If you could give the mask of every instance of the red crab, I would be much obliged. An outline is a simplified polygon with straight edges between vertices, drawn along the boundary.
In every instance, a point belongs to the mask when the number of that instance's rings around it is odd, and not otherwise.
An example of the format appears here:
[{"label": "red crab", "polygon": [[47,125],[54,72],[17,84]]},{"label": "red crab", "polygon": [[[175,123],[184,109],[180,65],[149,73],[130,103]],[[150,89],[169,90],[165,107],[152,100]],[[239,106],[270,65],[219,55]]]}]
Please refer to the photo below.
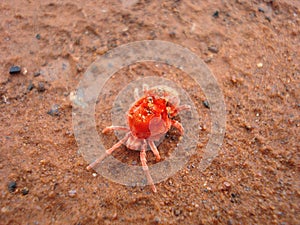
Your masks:
[{"label": "red crab", "polygon": [[166,86],[156,86],[150,89],[145,85],[143,86],[144,97],[138,98],[138,89],[135,90],[134,95],[136,102],[131,107],[127,113],[127,119],[129,127],[117,126],[110,126],[105,128],[102,132],[105,133],[115,130],[123,130],[127,132],[124,138],[123,138],[109,149],[100,157],[88,166],[87,169],[89,170],[95,167],[115,150],[125,143],[125,144],[128,149],[140,151],[140,158],[142,165],[142,167],[146,175],[148,183],[152,187],[153,193],[157,191],[149,171],[147,164],[146,155],[147,146],[148,144],[156,158],[156,162],[160,160],[160,155],[154,142],[160,140],[168,131],[172,126],[178,129],[181,135],[183,134],[184,130],[181,124],[172,118],[177,115],[180,111],[190,109],[190,106],[186,105],[179,106],[180,100],[176,91]]}]

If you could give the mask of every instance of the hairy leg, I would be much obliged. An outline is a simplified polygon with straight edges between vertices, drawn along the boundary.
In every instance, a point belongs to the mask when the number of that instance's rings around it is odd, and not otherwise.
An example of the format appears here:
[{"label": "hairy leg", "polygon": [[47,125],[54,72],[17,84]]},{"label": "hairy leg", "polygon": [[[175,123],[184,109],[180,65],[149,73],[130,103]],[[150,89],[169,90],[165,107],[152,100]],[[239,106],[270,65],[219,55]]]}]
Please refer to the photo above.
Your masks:
[{"label": "hairy leg", "polygon": [[130,129],[126,127],[122,126],[109,126],[105,128],[102,130],[102,133],[106,133],[110,131],[116,130],[120,130],[129,131]]},{"label": "hairy leg", "polygon": [[134,90],[134,97],[135,101],[139,100],[140,98],[139,94],[139,90],[140,89],[136,88]]},{"label": "hairy leg", "polygon": [[172,126],[173,126],[177,129],[178,129],[181,135],[185,134],[184,133],[184,129],[181,124],[180,122],[179,124],[179,122],[175,120],[171,120],[171,122]]},{"label": "hairy leg", "polygon": [[142,148],[140,154],[140,158],[142,165],[142,167],[146,175],[149,186],[150,185],[153,192],[156,193],[157,191],[152,179],[151,175],[150,174],[149,169],[147,165],[146,154],[146,146],[147,148],[146,140],[142,146]]},{"label": "hairy leg", "polygon": [[189,105],[182,105],[177,107],[177,112],[180,112],[186,110],[190,110],[191,108],[191,106]]},{"label": "hairy leg", "polygon": [[123,139],[122,139],[117,143],[110,148],[111,149],[105,150],[107,151],[96,160],[94,162],[87,166],[87,170],[89,170],[95,168],[100,163],[107,157],[112,154],[112,152],[118,148],[127,141],[127,140],[131,134],[132,133],[128,132]]},{"label": "hairy leg", "polygon": [[160,161],[161,158],[156,146],[155,147],[155,143],[152,141],[148,140],[148,143],[152,151],[156,158],[156,161]]}]

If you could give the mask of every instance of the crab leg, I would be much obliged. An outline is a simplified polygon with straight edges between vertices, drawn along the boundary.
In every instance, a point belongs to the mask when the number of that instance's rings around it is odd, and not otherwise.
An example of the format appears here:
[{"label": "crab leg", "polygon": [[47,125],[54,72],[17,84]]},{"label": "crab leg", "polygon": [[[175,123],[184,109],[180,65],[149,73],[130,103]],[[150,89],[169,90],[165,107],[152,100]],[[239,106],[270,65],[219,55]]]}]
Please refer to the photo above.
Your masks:
[{"label": "crab leg", "polygon": [[140,97],[138,92],[139,92],[138,88],[135,88],[134,91],[134,97],[135,101],[139,100]]},{"label": "crab leg", "polygon": [[178,129],[181,135],[185,134],[184,133],[184,129],[181,124],[180,122],[179,124],[179,122],[175,120],[171,120],[171,122],[172,126],[173,126]]},{"label": "crab leg", "polygon": [[100,163],[107,157],[112,154],[112,152],[118,148],[127,141],[127,140],[131,134],[132,133],[128,132],[123,139],[122,139],[117,143],[110,148],[111,149],[105,150],[107,151],[96,160],[94,162],[87,166],[87,170],[93,169],[94,168]]},{"label": "crab leg", "polygon": [[161,158],[156,146],[155,147],[155,143],[152,141],[148,140],[148,143],[152,151],[156,158],[156,161],[160,161]]},{"label": "crab leg", "polygon": [[145,172],[147,179],[149,185],[150,185],[153,192],[156,193],[157,191],[152,179],[151,175],[150,174],[149,169],[147,165],[146,154],[146,142],[144,142],[144,145],[143,143],[142,148],[140,154],[140,158],[142,165],[143,171]]},{"label": "crab leg", "polygon": [[189,105],[182,105],[180,106],[179,106],[176,108],[178,113],[179,112],[186,110],[190,110],[191,108],[191,106]]},{"label": "crab leg", "polygon": [[102,133],[106,133],[110,131],[116,130],[120,130],[129,131],[129,128],[122,126],[109,126],[105,128],[102,130]]}]

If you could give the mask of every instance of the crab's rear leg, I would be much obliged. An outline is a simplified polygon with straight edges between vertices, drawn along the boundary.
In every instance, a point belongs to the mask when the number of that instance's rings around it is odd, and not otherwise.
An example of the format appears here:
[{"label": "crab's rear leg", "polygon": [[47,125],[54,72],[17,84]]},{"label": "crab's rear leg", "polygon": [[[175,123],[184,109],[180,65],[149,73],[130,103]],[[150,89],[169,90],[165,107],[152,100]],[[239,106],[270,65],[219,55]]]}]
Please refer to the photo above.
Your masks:
[{"label": "crab's rear leg", "polygon": [[147,178],[148,183],[151,187],[152,191],[156,193],[157,191],[156,187],[155,186],[152,178],[150,174],[149,169],[147,165],[146,154],[146,148],[147,146],[146,141],[145,141],[142,146],[142,148],[140,154],[140,158],[142,165],[143,171],[144,171]]},{"label": "crab's rear leg", "polygon": [[131,134],[132,133],[128,132],[123,139],[122,139],[110,148],[111,149],[106,150],[106,152],[97,159],[94,162],[87,166],[87,170],[93,169],[94,168],[100,163],[107,157],[112,154],[112,152],[118,148],[127,141],[129,137]]}]

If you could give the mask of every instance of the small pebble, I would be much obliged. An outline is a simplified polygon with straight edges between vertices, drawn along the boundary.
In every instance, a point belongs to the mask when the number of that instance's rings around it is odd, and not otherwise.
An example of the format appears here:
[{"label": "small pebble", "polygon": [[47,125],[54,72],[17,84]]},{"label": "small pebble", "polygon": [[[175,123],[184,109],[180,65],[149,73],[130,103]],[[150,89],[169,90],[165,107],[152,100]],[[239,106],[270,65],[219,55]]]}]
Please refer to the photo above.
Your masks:
[{"label": "small pebble", "polygon": [[209,102],[206,100],[204,100],[203,103],[204,106],[209,109],[210,107]]},{"label": "small pebble", "polygon": [[25,75],[26,75],[28,71],[27,72],[27,68],[23,68],[22,74]]},{"label": "small pebble", "polygon": [[34,88],[34,85],[31,80],[28,86],[27,85],[27,90],[30,91]]},{"label": "small pebble", "polygon": [[21,72],[21,68],[18,66],[12,66],[10,69],[9,73],[12,74],[17,74]]},{"label": "small pebble", "polygon": [[218,47],[216,46],[209,46],[208,49],[210,51],[213,53],[218,53],[219,51]]},{"label": "small pebble", "polygon": [[97,176],[97,173],[93,173],[92,176],[95,177]]},{"label": "small pebble", "polygon": [[261,62],[257,64],[257,66],[258,68],[262,68],[263,66],[263,62],[262,64]]},{"label": "small pebble", "polygon": [[172,32],[169,32],[169,36],[172,38],[175,38],[176,37],[176,33],[174,31],[170,31]]},{"label": "small pebble", "polygon": [[261,7],[258,7],[258,11],[261,12],[263,12],[264,14],[265,10]]},{"label": "small pebble", "polygon": [[10,211],[8,207],[2,207],[1,209],[1,213],[5,213]]},{"label": "small pebble", "polygon": [[69,193],[70,198],[71,197],[75,197],[76,193],[76,190],[70,190]]},{"label": "small pebble", "polygon": [[34,73],[34,77],[37,77],[42,73],[39,71]]},{"label": "small pebble", "polygon": [[218,18],[219,16],[219,11],[217,9],[213,14],[212,16],[215,18]]},{"label": "small pebble", "polygon": [[29,189],[26,187],[24,187],[21,192],[22,192],[23,195],[27,195],[29,193]]},{"label": "small pebble", "polygon": [[36,34],[36,39],[40,40],[41,39],[41,35],[40,34]]},{"label": "small pebble", "polygon": [[181,214],[181,210],[177,209],[175,211],[174,209],[174,214],[175,216],[179,216]]},{"label": "small pebble", "polygon": [[154,219],[154,223],[158,224],[161,223],[161,219],[160,218],[156,216]]},{"label": "small pebble", "polygon": [[38,85],[37,89],[39,93],[40,92],[44,92],[46,90],[43,82],[39,82]]},{"label": "small pebble", "polygon": [[9,181],[8,188],[9,192],[14,192],[15,191],[17,187],[17,183],[15,181],[11,181],[10,183]]},{"label": "small pebble", "polygon": [[51,108],[47,113],[48,114],[52,116],[59,116],[60,115],[59,106],[60,105],[54,104]]}]

